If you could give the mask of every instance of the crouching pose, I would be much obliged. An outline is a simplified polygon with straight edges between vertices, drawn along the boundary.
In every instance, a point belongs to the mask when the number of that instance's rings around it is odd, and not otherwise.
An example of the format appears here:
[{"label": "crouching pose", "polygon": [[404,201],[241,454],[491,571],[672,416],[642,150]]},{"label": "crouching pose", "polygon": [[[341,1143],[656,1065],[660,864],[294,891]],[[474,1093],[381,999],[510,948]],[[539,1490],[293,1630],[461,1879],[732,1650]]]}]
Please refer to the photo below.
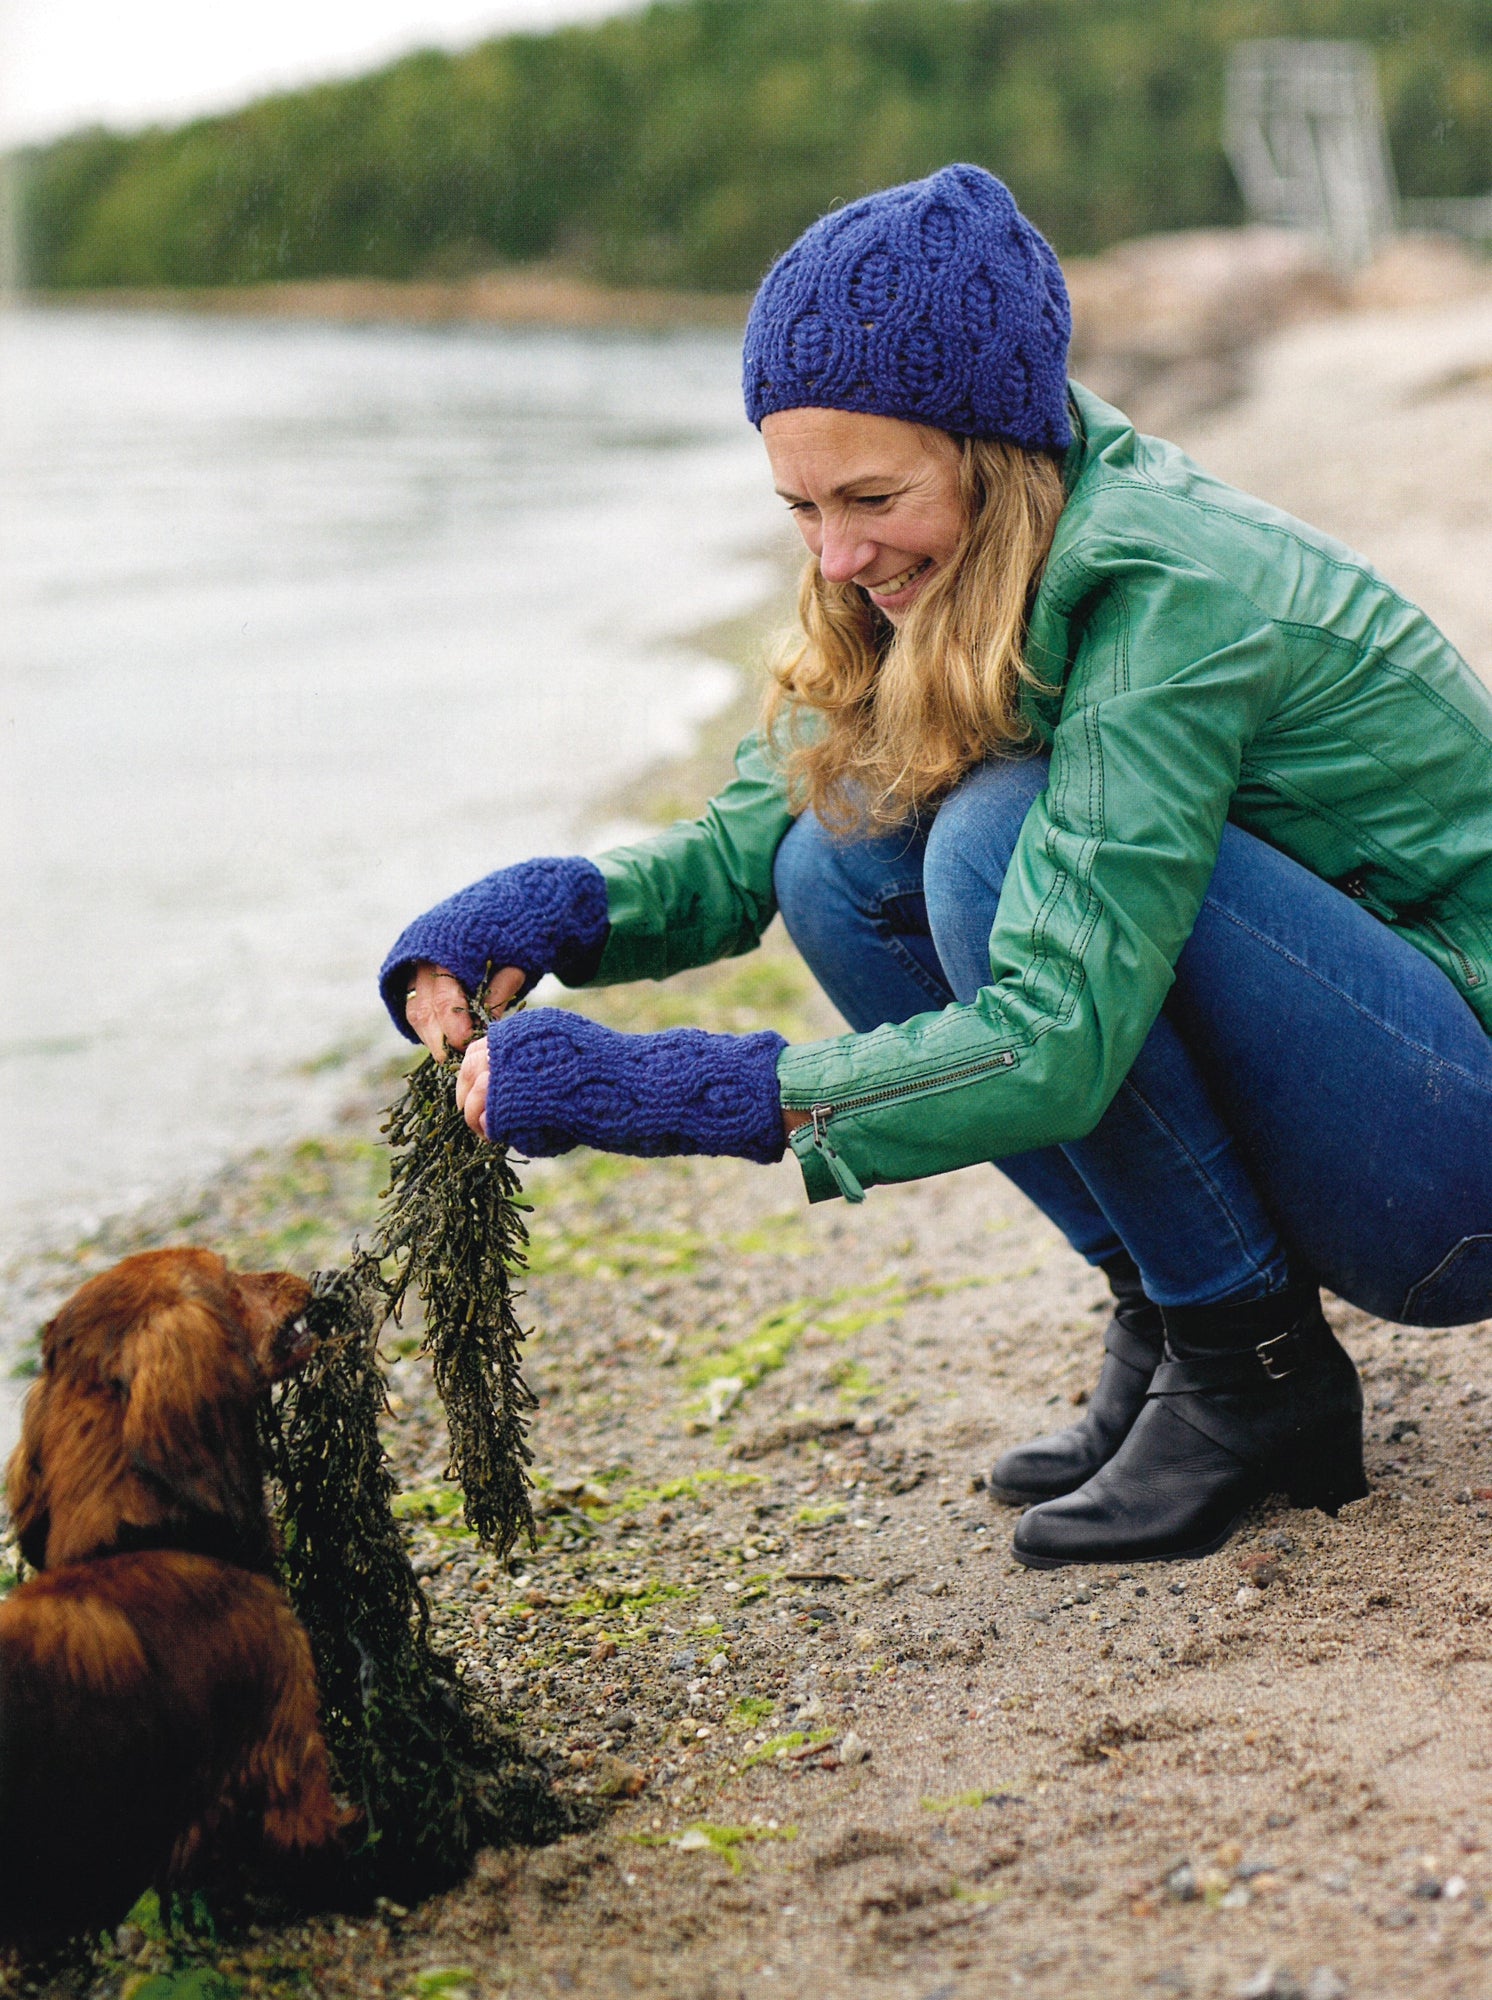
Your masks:
[{"label": "crouching pose", "polygon": [[1492,1315],[1492,695],[1426,617],[1345,547],[1219,482],[1066,378],[1069,308],[1057,260],[997,179],[961,165],[830,213],[767,274],[745,335],[745,404],[811,556],[801,587],[802,637],[728,786],[699,819],[598,859],[539,860],[499,871],[414,922],[384,965],[383,992],[397,1024],[433,1045],[470,1040],[461,987],[505,1001],[549,971],[573,986],[657,977],[752,947],[776,910],[853,1033],[791,1048],[774,1035],[614,1034],[563,1009],[502,1019],[466,1054],[460,1088],[474,1126],[533,1155],[585,1144],[630,1153],[718,1152],[771,1162],[790,1144],[814,1201],[993,1160],[1109,1278],[1116,1301],[1100,1383],[1081,1425],[1002,1456],[991,1483],[1024,1502],[1014,1550],[1034,1566],[1196,1556],[1220,1545],[1245,1507],[1271,1489],[1331,1510],[1364,1494],[1358,1375],[1322,1317],[1320,1285],[1378,1316],[1440,1326]]}]

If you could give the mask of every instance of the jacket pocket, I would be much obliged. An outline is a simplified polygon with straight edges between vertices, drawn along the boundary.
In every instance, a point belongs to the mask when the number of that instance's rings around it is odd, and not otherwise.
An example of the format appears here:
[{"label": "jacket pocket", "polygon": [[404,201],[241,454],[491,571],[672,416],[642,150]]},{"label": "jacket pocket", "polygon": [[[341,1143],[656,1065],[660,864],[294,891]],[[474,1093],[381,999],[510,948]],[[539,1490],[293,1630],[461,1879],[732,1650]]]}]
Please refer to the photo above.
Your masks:
[{"label": "jacket pocket", "polygon": [[1435,1327],[1464,1325],[1492,1317],[1492,1233],[1467,1235],[1424,1277],[1409,1289],[1399,1319],[1406,1324]]}]

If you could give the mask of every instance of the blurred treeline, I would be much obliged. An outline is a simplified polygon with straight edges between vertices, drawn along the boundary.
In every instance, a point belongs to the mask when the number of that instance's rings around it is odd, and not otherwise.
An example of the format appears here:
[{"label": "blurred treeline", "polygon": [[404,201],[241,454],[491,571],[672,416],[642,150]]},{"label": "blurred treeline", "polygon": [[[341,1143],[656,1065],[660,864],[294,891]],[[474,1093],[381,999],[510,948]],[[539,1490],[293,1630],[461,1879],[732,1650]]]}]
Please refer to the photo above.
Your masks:
[{"label": "blurred treeline", "polygon": [[548,259],[608,281],[709,288],[748,288],[797,232],[832,202],[966,158],[999,172],[1064,254],[1088,252],[1137,233],[1239,220],[1240,202],[1219,145],[1223,76],[1228,45],[1261,34],[1364,39],[1377,50],[1398,176],[1407,195],[1471,194],[1492,190],[1492,0],[663,0],[640,13],[542,35],[508,35],[459,54],[419,53],[365,78],[265,99],[236,113],[127,137],[90,131],[33,151],[23,162],[23,227],[31,282],[43,286],[220,284],[337,274],[451,275],[494,263]]}]

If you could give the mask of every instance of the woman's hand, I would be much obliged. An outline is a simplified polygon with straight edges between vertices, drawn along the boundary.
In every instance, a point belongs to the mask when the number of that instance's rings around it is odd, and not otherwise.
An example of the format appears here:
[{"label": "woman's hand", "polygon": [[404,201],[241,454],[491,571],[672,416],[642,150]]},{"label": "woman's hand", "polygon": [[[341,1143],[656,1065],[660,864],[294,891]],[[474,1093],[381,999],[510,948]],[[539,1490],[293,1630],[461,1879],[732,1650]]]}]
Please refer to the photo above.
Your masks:
[{"label": "woman's hand", "polygon": [[[476,1031],[464,991],[456,977],[437,965],[421,962],[416,964],[406,993],[405,1016],[411,1029],[436,1059],[443,1059],[448,1049],[458,1051],[467,1047]],[[507,966],[492,976],[483,1002],[493,1016],[501,1014],[520,993],[526,980],[523,971]]]},{"label": "woman's hand", "polygon": [[487,1137],[487,1107],[490,1072],[489,1044],[484,1034],[468,1047],[457,1076],[456,1085],[457,1106],[474,1132],[481,1137]]}]

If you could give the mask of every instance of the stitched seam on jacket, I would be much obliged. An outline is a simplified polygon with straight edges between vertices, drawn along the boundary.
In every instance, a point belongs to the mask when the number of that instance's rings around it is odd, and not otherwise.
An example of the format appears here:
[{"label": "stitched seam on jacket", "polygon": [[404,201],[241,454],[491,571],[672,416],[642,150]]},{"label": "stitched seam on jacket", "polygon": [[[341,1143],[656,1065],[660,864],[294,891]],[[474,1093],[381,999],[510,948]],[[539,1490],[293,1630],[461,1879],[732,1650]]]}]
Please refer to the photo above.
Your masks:
[{"label": "stitched seam on jacket", "polygon": [[[1030,929],[1034,950],[1021,980],[1027,1002],[1042,1015],[1030,1032],[1030,1044],[1070,1021],[1087,980],[1084,958],[1097,927],[1100,906],[1091,886],[1092,869],[1107,835],[1098,710],[1102,703],[1085,704],[1080,720],[1088,752],[1088,825],[1097,830],[1083,840],[1079,873],[1060,865]],[[1052,923],[1066,899],[1069,884],[1080,892],[1069,946],[1064,953],[1066,968],[1055,1008],[1048,1012],[1041,1007],[1036,984],[1041,972],[1055,957],[1049,941]],[[1119,626],[1113,653],[1116,692],[1129,689],[1129,599],[1122,585],[1114,587]],[[1058,810],[1064,813],[1073,759],[1064,751],[1059,758]]]}]

